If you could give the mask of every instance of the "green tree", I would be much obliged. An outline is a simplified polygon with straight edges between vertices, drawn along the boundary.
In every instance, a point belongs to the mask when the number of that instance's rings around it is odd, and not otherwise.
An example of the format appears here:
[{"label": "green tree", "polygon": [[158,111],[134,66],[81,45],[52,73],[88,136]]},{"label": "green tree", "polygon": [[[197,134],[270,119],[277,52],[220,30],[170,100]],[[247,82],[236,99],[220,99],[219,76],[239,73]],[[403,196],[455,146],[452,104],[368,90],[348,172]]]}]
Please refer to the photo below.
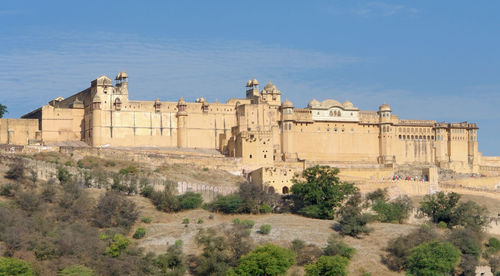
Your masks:
[{"label": "green tree", "polygon": [[367,226],[367,224],[370,220],[370,216],[367,214],[362,214],[362,209],[360,205],[362,201],[360,193],[357,192],[351,196],[345,204],[340,210],[340,221],[339,219],[338,224],[333,227],[343,235],[349,235],[353,237],[357,237],[361,234],[368,234],[372,229]]},{"label": "green tree", "polygon": [[412,206],[411,201],[408,196],[402,196],[390,202],[388,202],[381,200],[376,200],[372,207],[372,208],[377,214],[377,219],[382,222],[392,222],[403,223],[409,216]]},{"label": "green tree", "polygon": [[180,204],[181,209],[194,209],[199,208],[202,204],[203,202],[202,195],[198,193],[188,192],[186,193],[178,196]]},{"label": "green tree", "polygon": [[6,275],[4,276],[11,275],[15,275],[30,276],[35,275],[32,270],[30,264],[24,261],[19,259],[11,258],[0,257],[0,275]]},{"label": "green tree", "polygon": [[431,241],[431,242],[421,244],[412,249],[411,254],[408,260],[408,264],[407,275],[413,276],[426,276],[451,275],[455,267],[459,264],[461,255],[460,251],[450,243],[448,242]]},{"label": "green tree", "polygon": [[7,108],[5,105],[0,104],[0,118],[3,118],[3,115],[6,113],[8,113]]},{"label": "green tree", "polygon": [[58,273],[58,276],[94,276],[96,275],[94,271],[91,269],[82,265],[72,265],[74,266],[67,267],[62,270]]},{"label": "green tree", "polygon": [[295,253],[291,250],[280,247],[276,245],[266,244],[255,249],[241,258],[239,266],[235,269],[236,275],[268,276],[277,275],[284,275],[287,270],[295,263]]},{"label": "green tree", "polygon": [[120,234],[115,234],[110,245],[107,249],[107,253],[111,256],[114,257],[118,257],[121,253],[127,249],[131,242],[124,236]]},{"label": "green tree", "polygon": [[328,166],[316,166],[304,170],[301,177],[297,177],[292,180],[293,184],[291,188],[293,202],[295,211],[305,216],[326,219],[333,219],[335,212],[341,205],[349,195],[353,194],[358,190],[353,183],[341,182],[337,176],[339,170]]},{"label": "green tree", "polygon": [[486,207],[478,205],[478,204],[472,201],[468,201],[459,203],[457,207],[453,211],[453,215],[451,220],[448,226],[452,226],[459,225],[471,229],[476,232],[482,231],[489,224],[490,220],[488,215],[488,211]]},{"label": "green tree", "polygon": [[347,266],[349,265],[349,260],[346,258],[338,255],[336,256],[322,256],[318,259],[316,263],[309,265],[305,267],[306,272],[306,276],[348,276]]},{"label": "green tree", "polygon": [[420,210],[431,218],[434,223],[444,221],[448,226],[453,218],[453,210],[457,205],[459,201],[461,196],[454,192],[447,194],[443,192],[438,192],[440,193],[430,195],[426,195],[423,200],[420,204]]}]

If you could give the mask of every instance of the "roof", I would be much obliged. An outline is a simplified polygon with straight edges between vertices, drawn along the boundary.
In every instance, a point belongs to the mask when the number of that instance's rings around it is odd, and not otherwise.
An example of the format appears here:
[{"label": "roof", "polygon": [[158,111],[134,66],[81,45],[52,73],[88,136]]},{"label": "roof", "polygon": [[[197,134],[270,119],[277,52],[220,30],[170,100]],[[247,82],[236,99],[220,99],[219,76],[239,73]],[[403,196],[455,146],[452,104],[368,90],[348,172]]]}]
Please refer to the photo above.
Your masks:
[{"label": "roof", "polygon": [[282,103],[282,107],[287,108],[293,107],[293,103],[287,99]]}]

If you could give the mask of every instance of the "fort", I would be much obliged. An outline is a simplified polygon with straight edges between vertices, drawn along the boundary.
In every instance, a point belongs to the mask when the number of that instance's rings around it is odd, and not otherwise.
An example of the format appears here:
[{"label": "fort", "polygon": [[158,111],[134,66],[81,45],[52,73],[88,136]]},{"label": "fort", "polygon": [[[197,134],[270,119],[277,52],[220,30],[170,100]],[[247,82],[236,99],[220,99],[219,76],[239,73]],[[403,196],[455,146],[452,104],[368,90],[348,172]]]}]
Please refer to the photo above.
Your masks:
[{"label": "fort", "polygon": [[293,175],[306,167],[319,164],[344,168],[353,177],[369,173],[379,178],[392,177],[395,167],[413,165],[428,168],[435,167],[460,173],[479,173],[481,169],[496,171],[497,158],[485,158],[483,163],[481,154],[478,150],[477,124],[467,122],[449,123],[430,120],[413,120],[401,119],[393,113],[390,106],[384,103],[375,111],[362,111],[348,101],[341,103],[332,99],[320,101],[313,99],[303,108],[296,107],[291,101],[282,99],[282,93],[271,81],[261,88],[257,79],[249,80],[245,86],[245,97],[228,99],[225,103],[215,102],[209,103],[202,96],[194,102],[186,102],[182,97],[176,102],[166,102],[157,100],[143,101],[129,99],[128,76],[123,70],[115,76],[115,81],[106,76],[101,76],[90,82],[90,87],[66,98],[59,97],[17,119],[0,119],[0,144],[17,145],[68,145],[97,148],[151,148],[159,150],[190,149],[194,151],[216,151],[227,159],[235,160],[252,181],[271,187],[277,191],[286,193]]}]

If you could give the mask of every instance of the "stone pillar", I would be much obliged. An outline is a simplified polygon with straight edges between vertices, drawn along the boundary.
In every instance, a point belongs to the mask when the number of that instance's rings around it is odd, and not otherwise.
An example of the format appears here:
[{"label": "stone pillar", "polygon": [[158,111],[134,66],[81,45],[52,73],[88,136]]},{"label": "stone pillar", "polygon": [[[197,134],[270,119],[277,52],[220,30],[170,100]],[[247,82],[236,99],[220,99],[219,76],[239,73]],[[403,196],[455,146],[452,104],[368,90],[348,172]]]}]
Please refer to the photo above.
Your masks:
[{"label": "stone pillar", "polygon": [[182,148],[188,147],[187,134],[187,126],[186,122],[188,114],[187,113],[186,109],[187,105],[184,99],[181,97],[178,103],[177,122],[177,147]]}]

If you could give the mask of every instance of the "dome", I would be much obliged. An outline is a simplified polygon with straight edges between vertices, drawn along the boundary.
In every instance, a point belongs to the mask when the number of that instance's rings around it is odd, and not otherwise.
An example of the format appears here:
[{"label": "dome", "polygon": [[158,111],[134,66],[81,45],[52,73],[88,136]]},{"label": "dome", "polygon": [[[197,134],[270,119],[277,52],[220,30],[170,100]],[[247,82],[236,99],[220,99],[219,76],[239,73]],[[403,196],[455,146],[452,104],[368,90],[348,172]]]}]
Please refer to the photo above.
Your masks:
[{"label": "dome", "polygon": [[252,80],[248,80],[246,84],[246,87],[251,87],[252,85]]},{"label": "dome", "polygon": [[119,80],[123,79],[128,78],[128,76],[126,72],[124,71],[122,71],[118,73],[115,79],[115,80]]},{"label": "dome", "polygon": [[273,82],[269,81],[264,88],[265,90],[272,91],[273,89],[277,89],[276,88],[272,83]]},{"label": "dome", "polygon": [[343,105],[339,102],[335,100],[331,99],[326,99],[328,100],[325,100],[321,102],[321,106],[324,107],[328,108],[334,106],[339,106],[343,107]]},{"label": "dome", "polygon": [[352,108],[354,107],[352,102],[351,102],[347,100],[347,101],[344,102],[343,105],[345,108]]},{"label": "dome", "polygon": [[178,102],[178,105],[186,105],[186,102],[182,96],[181,97]]},{"label": "dome", "polygon": [[259,85],[259,83],[255,77],[252,81],[252,85]]},{"label": "dome", "polygon": [[287,99],[282,103],[282,107],[285,108],[289,108],[293,107],[293,103]]},{"label": "dome", "polygon": [[384,103],[385,104],[383,104],[379,107],[379,111],[391,111],[391,109],[389,105]]},{"label": "dome", "polygon": [[312,107],[319,106],[320,104],[320,102],[314,99],[312,100],[308,103],[308,107]]}]

